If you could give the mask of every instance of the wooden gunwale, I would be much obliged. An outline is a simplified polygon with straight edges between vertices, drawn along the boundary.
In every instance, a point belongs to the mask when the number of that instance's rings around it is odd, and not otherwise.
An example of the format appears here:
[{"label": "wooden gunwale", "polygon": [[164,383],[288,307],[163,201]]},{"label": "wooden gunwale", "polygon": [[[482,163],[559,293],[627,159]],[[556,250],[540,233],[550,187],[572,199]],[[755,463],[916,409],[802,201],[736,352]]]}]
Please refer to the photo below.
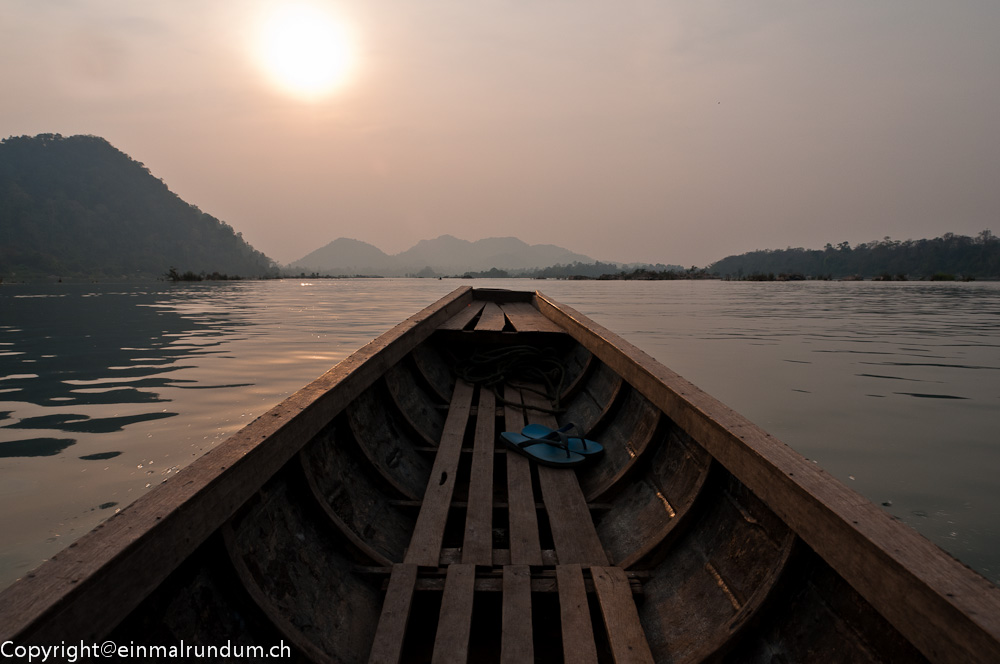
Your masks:
[{"label": "wooden gunwale", "polygon": [[539,310],[616,371],[682,428],[757,496],[930,660],[942,662],[1000,662],[1000,589],[967,568],[913,530],[898,522],[745,418],[667,368],[630,343],[570,307],[558,304],[537,291],[534,300]]},{"label": "wooden gunwale", "polygon": [[10,640],[19,644],[90,640],[107,634],[209,536],[358,394],[436,330],[443,323],[474,300],[471,287],[461,287],[387,331],[179,472],[176,476],[148,493],[0,594],[0,641]]}]

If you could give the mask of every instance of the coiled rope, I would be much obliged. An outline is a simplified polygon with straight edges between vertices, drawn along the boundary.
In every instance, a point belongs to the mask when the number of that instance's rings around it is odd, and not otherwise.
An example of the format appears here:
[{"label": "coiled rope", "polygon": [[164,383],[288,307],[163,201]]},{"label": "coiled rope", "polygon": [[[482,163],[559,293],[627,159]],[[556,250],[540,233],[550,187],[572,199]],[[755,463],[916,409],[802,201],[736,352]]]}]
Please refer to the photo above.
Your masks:
[{"label": "coiled rope", "polygon": [[[485,351],[475,354],[457,368],[457,375],[468,382],[491,388],[497,395],[498,403],[555,414],[561,412],[560,400],[566,380],[566,368],[551,349],[540,349],[534,346],[518,345]],[[553,404],[552,408],[529,406],[503,399],[498,392],[498,386],[506,384],[542,395]],[[543,391],[523,383],[545,386]]]}]

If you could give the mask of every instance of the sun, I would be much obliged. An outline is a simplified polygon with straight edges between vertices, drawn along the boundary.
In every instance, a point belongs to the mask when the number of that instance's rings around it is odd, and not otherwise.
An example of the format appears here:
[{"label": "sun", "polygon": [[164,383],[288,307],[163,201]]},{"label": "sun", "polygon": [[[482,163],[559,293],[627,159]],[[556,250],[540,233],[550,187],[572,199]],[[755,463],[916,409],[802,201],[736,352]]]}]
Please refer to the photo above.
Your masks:
[{"label": "sun", "polygon": [[303,99],[314,100],[322,98],[341,88],[350,78],[356,61],[354,42],[346,24],[317,4],[302,3],[277,5],[261,16],[254,42],[254,48],[258,62],[271,81],[284,92]]}]

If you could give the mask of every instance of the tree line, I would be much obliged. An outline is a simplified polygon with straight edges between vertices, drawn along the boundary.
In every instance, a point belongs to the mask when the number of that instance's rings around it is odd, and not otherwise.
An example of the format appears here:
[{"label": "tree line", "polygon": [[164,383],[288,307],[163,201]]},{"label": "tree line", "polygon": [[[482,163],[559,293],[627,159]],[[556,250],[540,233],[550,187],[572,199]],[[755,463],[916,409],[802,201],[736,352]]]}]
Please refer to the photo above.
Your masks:
[{"label": "tree line", "polygon": [[736,279],[765,279],[776,274],[787,278],[834,279],[853,278],[876,279],[967,279],[1000,277],[1000,240],[988,229],[973,237],[948,233],[939,238],[901,241],[886,237],[881,240],[851,246],[847,241],[836,245],[828,244],[821,250],[790,248],[779,250],[760,250],[725,258],[709,266],[706,270],[723,278]]}]

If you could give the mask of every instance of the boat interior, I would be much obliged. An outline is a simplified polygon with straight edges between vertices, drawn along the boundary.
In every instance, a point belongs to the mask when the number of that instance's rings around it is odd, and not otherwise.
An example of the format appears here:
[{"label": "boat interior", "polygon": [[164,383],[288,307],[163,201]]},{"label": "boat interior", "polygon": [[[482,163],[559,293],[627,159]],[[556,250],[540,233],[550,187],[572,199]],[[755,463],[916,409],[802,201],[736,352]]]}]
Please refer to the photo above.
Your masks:
[{"label": "boat interior", "polygon": [[[707,451],[699,439],[537,308],[532,295],[477,292],[477,296],[340,406],[323,414],[323,425],[206,539],[113,629],[108,638],[138,644],[289,644],[294,660],[321,662],[706,662],[921,662],[924,656],[817,554],[781,518]],[[573,469],[540,465],[504,444],[499,434],[537,423],[554,428],[570,423],[606,449],[603,455]],[[511,375],[489,364],[497,358],[540,353],[553,362],[533,375]]]}]

